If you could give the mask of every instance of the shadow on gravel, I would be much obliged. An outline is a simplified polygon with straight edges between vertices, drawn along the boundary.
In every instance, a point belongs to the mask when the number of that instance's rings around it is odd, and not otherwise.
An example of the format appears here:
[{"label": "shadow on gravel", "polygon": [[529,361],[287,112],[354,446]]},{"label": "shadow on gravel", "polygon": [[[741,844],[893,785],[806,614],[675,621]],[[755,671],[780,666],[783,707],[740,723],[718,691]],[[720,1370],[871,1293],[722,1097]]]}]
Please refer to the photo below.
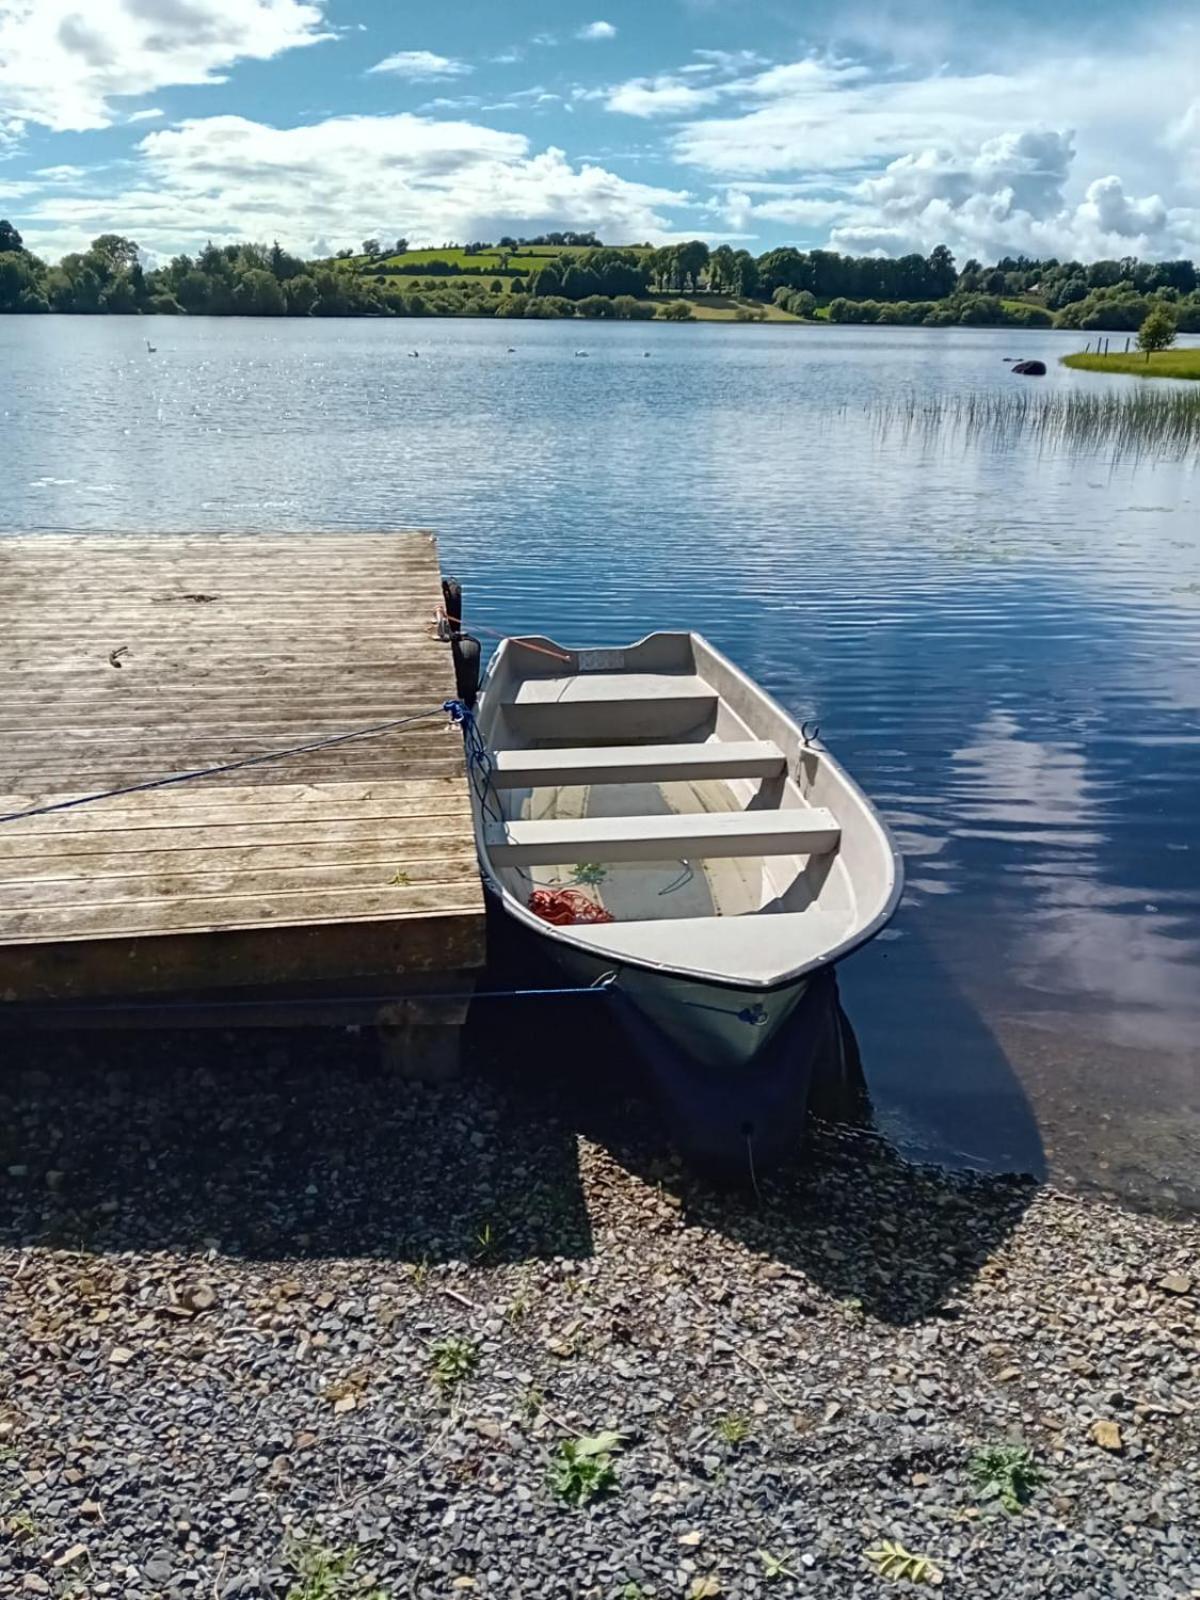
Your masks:
[{"label": "shadow on gravel", "polygon": [[853,1049],[835,1105],[817,1096],[824,1117],[791,1167],[720,1189],[683,1168],[646,1088],[647,1076],[606,1007],[565,998],[475,1006],[463,1051],[475,1072],[442,1088],[409,1084],[381,1068],[372,1034],[343,1030],[266,1031],[4,1036],[0,1096],[0,1244],[47,1244],[94,1251],[212,1248],[246,1258],[372,1257],[410,1262],[458,1260],[482,1265],[593,1252],[578,1162],[578,1134],[606,1148],[625,1169],[678,1195],[685,1218],[803,1272],[816,1289],[847,1301],[847,1308],[900,1324],[955,1315],[954,1300],[1018,1223],[1038,1187],[1032,1179],[952,1173],[906,1161],[873,1132],[861,1066]]},{"label": "shadow on gravel", "polygon": [[589,1015],[586,1029],[564,999],[540,1011],[545,1030],[571,1047],[556,1051],[553,1065],[515,1061],[516,1041],[493,1029],[494,1073],[509,1081],[509,1094],[544,1109],[552,1104],[562,1120],[607,1149],[624,1168],[678,1195],[688,1223],[718,1232],[771,1259],[801,1270],[817,1289],[846,1301],[848,1314],[862,1312],[894,1324],[909,1324],[934,1316],[953,1321],[956,1299],[1015,1228],[1040,1187],[1033,1177],[956,1172],[908,1161],[872,1129],[868,1091],[848,1020],[842,1017],[851,1048],[843,1082],[815,1086],[814,1100],[820,1112],[795,1163],[760,1178],[757,1193],[747,1168],[745,1182],[717,1187],[691,1174],[674,1153],[664,1124],[645,1094],[645,1080],[612,1020]]},{"label": "shadow on gravel", "polygon": [[523,1096],[518,1104],[487,1077],[436,1088],[405,1083],[381,1069],[372,1036],[308,1027],[281,1033],[112,1033],[0,1036],[0,1242],[16,1246],[39,1244],[91,1251],[218,1248],[223,1254],[259,1258],[375,1257],[410,1262],[472,1261],[482,1265],[538,1257],[589,1255],[592,1247],[572,1128]]}]

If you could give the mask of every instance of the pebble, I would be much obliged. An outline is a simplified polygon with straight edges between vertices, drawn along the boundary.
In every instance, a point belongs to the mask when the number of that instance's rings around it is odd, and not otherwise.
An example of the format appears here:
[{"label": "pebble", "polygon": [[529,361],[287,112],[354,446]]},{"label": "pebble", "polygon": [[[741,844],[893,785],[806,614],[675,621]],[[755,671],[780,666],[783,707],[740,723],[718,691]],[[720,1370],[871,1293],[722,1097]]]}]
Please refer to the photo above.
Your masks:
[{"label": "pebble", "polygon": [[[7,1070],[0,1082],[0,1120],[28,1159],[0,1178],[0,1345],[14,1378],[0,1404],[4,1452],[19,1465],[4,1518],[35,1530],[0,1547],[0,1593],[50,1596],[83,1578],[95,1600],[257,1600],[300,1592],[300,1567],[320,1547],[349,1562],[347,1594],[625,1597],[631,1585],[655,1600],[778,1594],[880,1600],[884,1589],[863,1552],[889,1539],[935,1562],[949,1592],[1032,1600],[1160,1600],[1198,1587],[1200,1408],[1189,1275],[1162,1265],[1198,1259],[1200,1229],[998,1178],[946,1175],[904,1163],[877,1140],[817,1133],[795,1173],[760,1178],[761,1194],[713,1189],[680,1168],[647,1106],[606,1082],[591,1100],[559,1083],[486,1076],[438,1089],[381,1080],[355,1038],[311,1034],[274,1048],[188,1038],[110,1046],[30,1042],[55,1071]],[[562,1441],[609,1430],[622,1436],[612,1455],[618,1491],[576,1511],[554,1496],[548,1471]],[[983,1498],[969,1467],[978,1450],[1024,1442],[1046,1476],[1018,1516]],[[457,1383],[434,1383],[434,1348],[462,1340],[474,1354]],[[799,1577],[769,1581],[761,1551]],[[69,1174],[58,1186],[24,1181],[28,1172]]]}]

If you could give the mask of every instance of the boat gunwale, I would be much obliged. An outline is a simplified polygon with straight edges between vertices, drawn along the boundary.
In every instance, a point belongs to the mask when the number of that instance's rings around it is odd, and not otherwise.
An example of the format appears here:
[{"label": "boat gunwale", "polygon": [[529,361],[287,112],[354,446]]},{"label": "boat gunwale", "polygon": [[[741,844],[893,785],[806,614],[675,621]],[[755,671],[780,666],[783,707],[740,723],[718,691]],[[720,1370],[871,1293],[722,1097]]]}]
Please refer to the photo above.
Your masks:
[{"label": "boat gunwale", "polygon": [[[894,916],[905,888],[904,862],[889,825],[862,788],[818,738],[805,736],[802,726],[788,710],[702,634],[688,630],[653,630],[633,643],[617,646],[568,646],[541,635],[505,636],[491,657],[479,687],[479,700],[484,699],[511,647],[522,645],[571,657],[598,652],[632,652],[652,640],[670,638],[699,643],[756,697],[776,709],[806,746],[817,751],[835,776],[860,800],[878,833],[892,865],[892,883],[883,904],[872,918],[828,950],[764,981],[623,954],[574,937],[572,927],[550,924],[531,911],[500,880],[490,854],[481,806],[473,795],[472,814],[483,885],[526,928],[599,963],[609,962],[618,969],[630,969],[742,993],[769,994],[789,988],[814,973],[834,966],[877,936]],[[760,911],[749,915],[771,915]]]}]

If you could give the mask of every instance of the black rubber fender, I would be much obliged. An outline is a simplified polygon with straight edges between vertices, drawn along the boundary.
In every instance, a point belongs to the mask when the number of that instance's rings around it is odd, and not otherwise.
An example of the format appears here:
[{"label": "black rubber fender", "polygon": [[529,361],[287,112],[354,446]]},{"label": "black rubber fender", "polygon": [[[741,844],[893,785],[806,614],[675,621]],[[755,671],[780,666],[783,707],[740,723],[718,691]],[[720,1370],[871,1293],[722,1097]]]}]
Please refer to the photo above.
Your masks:
[{"label": "black rubber fender", "polygon": [[469,710],[474,708],[478,694],[481,672],[481,648],[478,640],[466,634],[459,634],[453,640],[452,645],[457,697]]},{"label": "black rubber fender", "polygon": [[443,603],[448,620],[449,619],[452,633],[457,633],[461,627],[463,614],[462,607],[462,587],[460,582],[453,578],[444,578],[442,582]]}]

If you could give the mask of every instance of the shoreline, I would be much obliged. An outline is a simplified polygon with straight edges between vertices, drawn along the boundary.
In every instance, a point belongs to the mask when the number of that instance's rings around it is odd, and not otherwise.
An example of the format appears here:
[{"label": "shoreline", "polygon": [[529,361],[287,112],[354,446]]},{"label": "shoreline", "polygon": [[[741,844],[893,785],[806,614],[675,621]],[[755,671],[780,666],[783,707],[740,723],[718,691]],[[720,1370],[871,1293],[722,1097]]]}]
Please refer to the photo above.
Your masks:
[{"label": "shoreline", "polygon": [[[489,1071],[438,1090],[389,1080],[344,1041],[272,1034],[215,1068],[195,1040],[142,1042],[137,1058],[89,1037],[43,1044],[3,1085],[7,1127],[20,1131],[24,1162],[5,1159],[4,1346],[21,1377],[0,1414],[10,1491],[0,1575],[33,1594],[63,1570],[86,1575],[94,1597],[282,1594],[321,1550],[384,1600],[451,1593],[640,1596],[877,1593],[882,1579],[867,1552],[889,1539],[928,1559],[956,1591],[1042,1597],[1178,1595],[1200,1586],[1200,1488],[1191,1467],[1200,1443],[1193,1347],[1200,1220],[1166,1221],[1008,1178],[938,1173],[821,1132],[797,1171],[745,1192],[715,1191],[679,1169],[644,1105],[596,1088],[589,1096]],[[617,1491],[578,1510],[555,1495],[547,1476],[564,1440],[618,1430]],[[1045,1476],[1015,1515],[982,1490],[970,1471],[978,1452],[1018,1437]]]}]

